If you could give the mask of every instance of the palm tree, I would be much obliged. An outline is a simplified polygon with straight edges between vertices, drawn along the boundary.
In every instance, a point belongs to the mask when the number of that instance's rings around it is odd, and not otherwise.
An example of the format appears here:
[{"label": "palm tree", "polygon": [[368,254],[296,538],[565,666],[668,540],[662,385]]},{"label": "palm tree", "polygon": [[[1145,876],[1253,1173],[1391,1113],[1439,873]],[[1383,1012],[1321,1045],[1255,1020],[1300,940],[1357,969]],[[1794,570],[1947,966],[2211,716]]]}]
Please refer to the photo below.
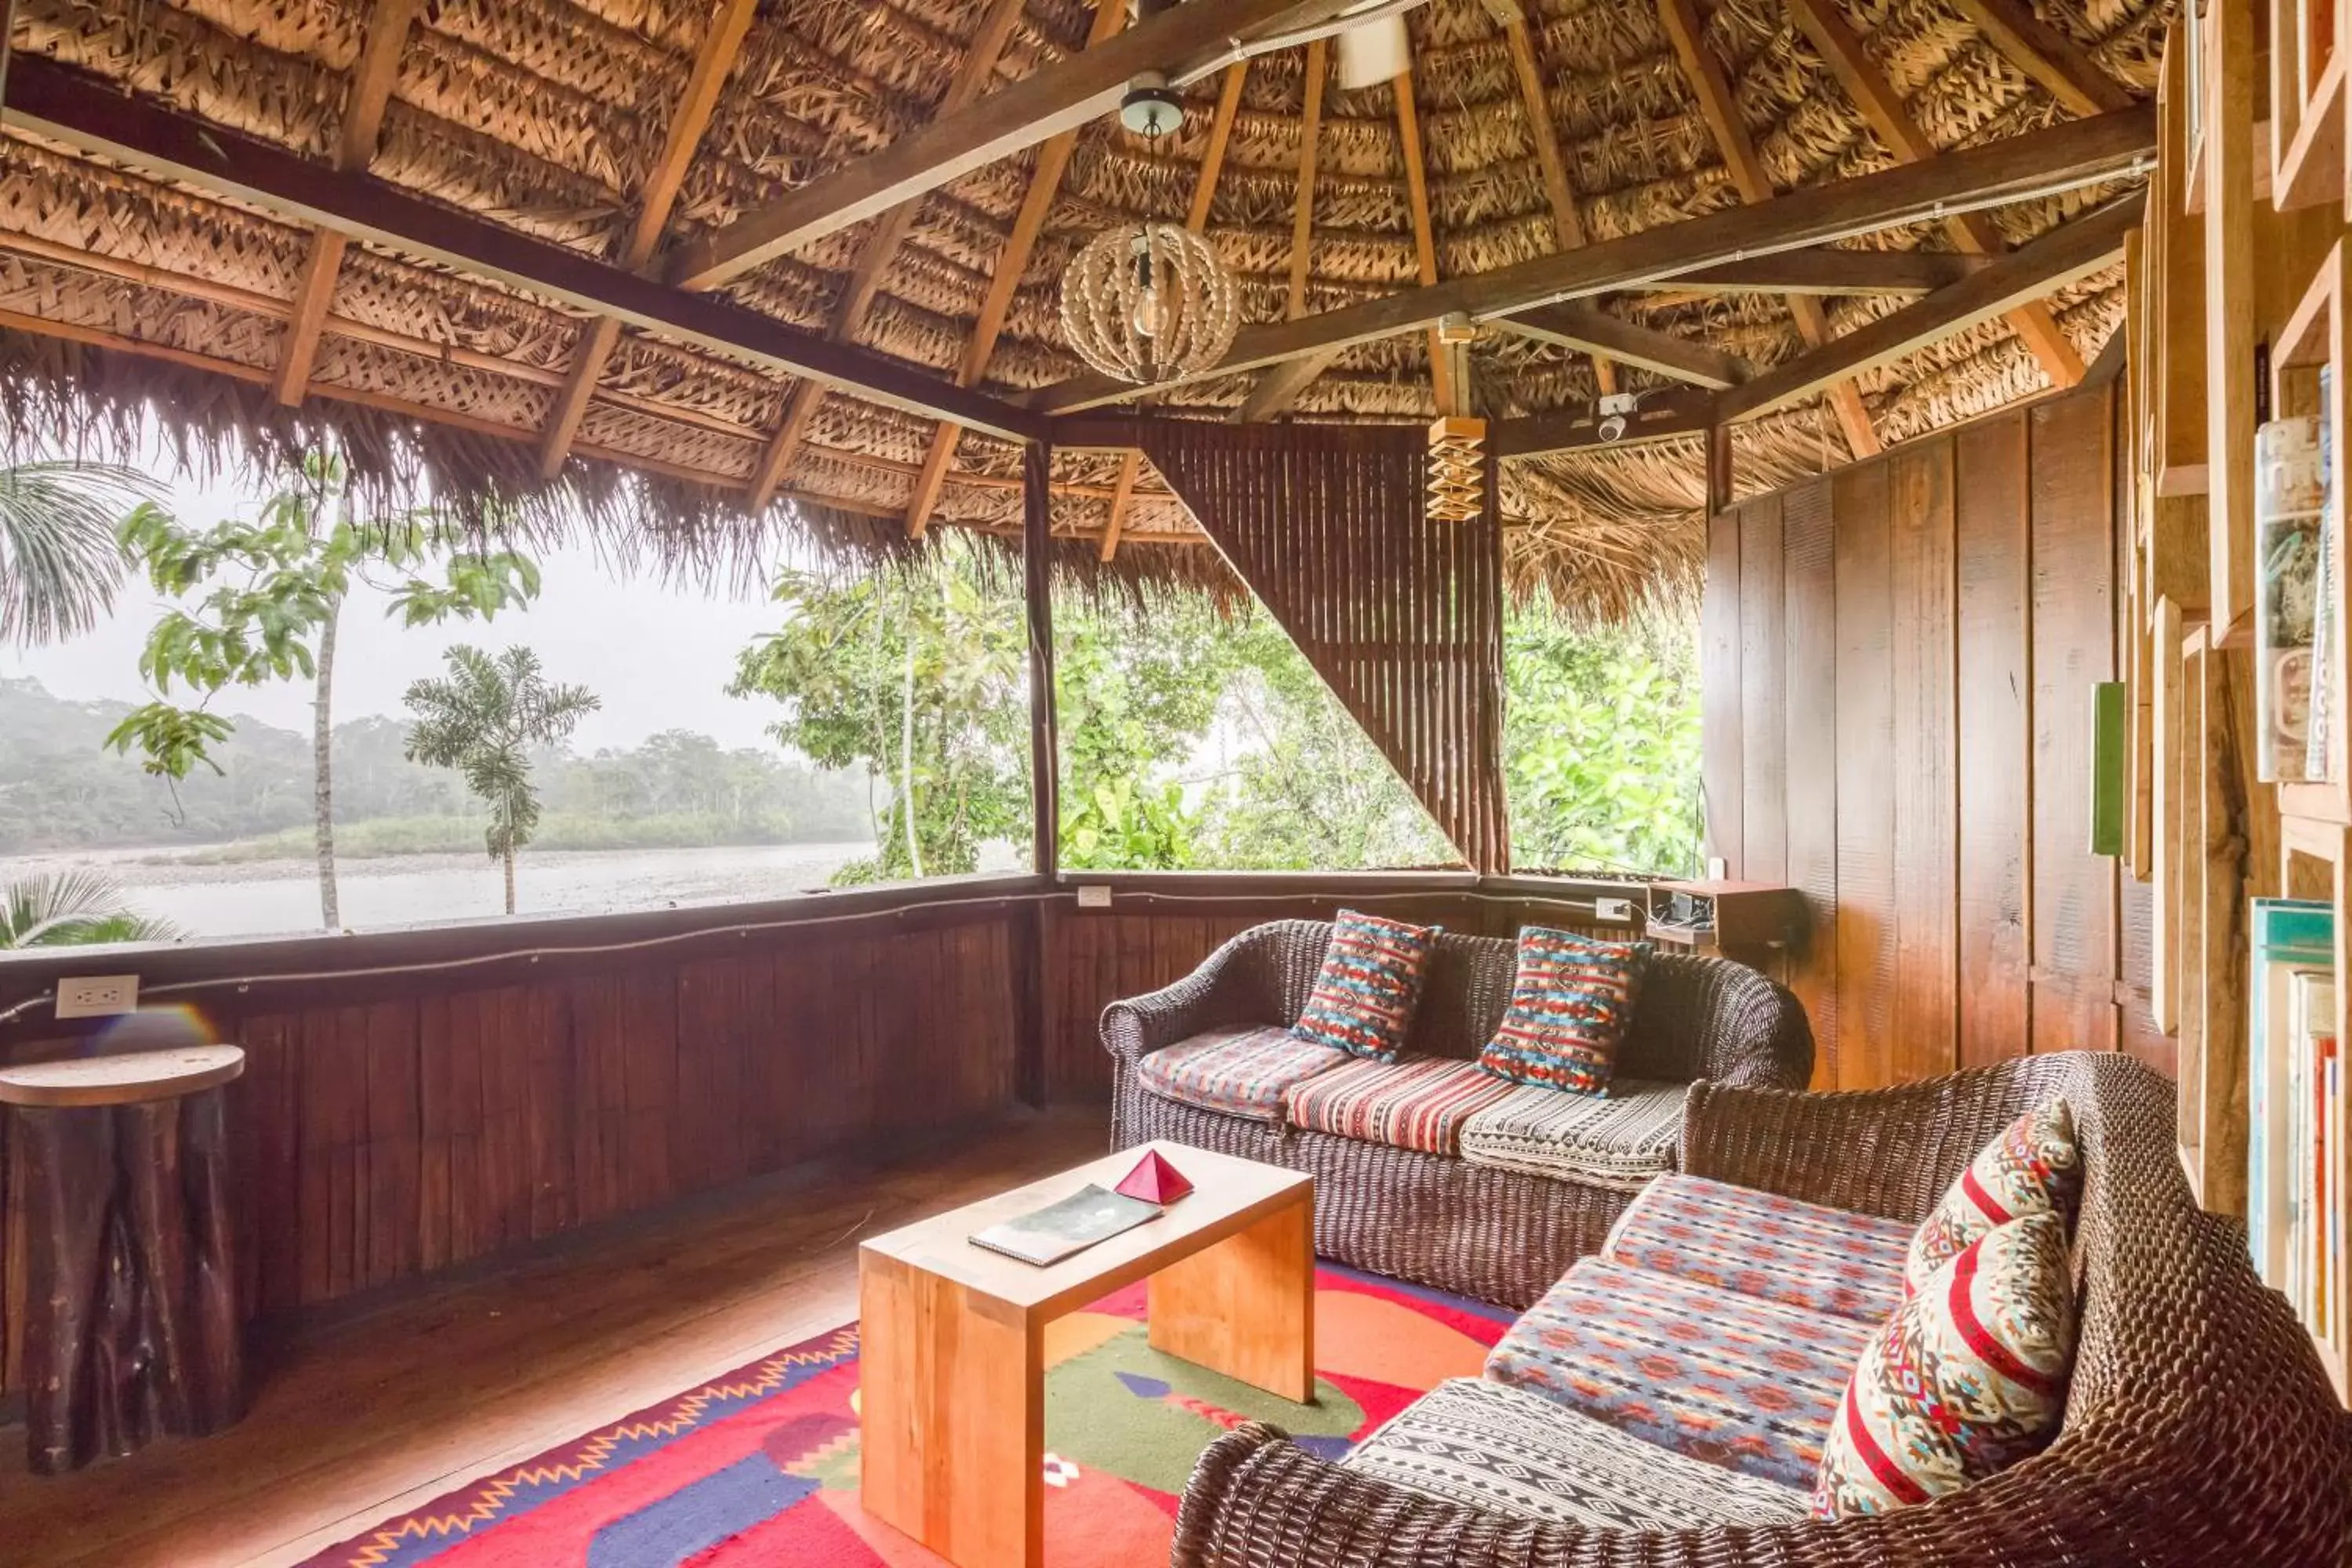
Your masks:
[{"label": "palm tree", "polygon": [[492,816],[485,841],[490,858],[504,862],[506,913],[516,912],[516,853],[530,841],[540,817],[538,794],[530,780],[530,746],[556,744],[570,736],[582,717],[602,705],[584,687],[550,684],[542,678],[539,658],[529,647],[514,647],[496,658],[460,644],[447,650],[448,679],[417,680],[404,692],[404,702],[416,716],[404,751],[411,761],[459,770],[470,792],[488,805]]},{"label": "palm tree", "polygon": [[0,950],[131,942],[164,942],[177,940],[183,933],[171,922],[140,915],[126,907],[119,886],[102,873],[82,869],[0,886]]},{"label": "palm tree", "polygon": [[0,468],[0,643],[29,645],[63,640],[90,629],[110,608],[126,565],[116,531],[124,514],[152,504],[158,489],[146,476],[124,468],[63,461],[47,461]]}]

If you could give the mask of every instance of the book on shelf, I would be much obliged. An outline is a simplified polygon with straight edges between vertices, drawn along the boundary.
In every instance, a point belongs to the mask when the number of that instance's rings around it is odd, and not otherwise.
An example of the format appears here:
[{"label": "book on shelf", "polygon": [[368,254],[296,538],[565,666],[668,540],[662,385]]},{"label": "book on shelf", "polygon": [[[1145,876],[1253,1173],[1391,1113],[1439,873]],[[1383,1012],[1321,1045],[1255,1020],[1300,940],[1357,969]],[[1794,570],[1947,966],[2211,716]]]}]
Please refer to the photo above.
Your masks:
[{"label": "book on shelf", "polygon": [[2289,1205],[2291,1246],[2284,1293],[2309,1331],[2325,1338],[2332,1331],[2334,1300],[2342,1287],[2340,1193],[2334,1166],[2340,1125],[2335,1112],[2341,1083],[2336,1059],[2334,975],[2305,971],[2294,977],[2288,1092],[2292,1102],[2284,1175],[2292,1189]]},{"label": "book on shelf", "polygon": [[2303,977],[2332,975],[2335,911],[2326,901],[2258,898],[2252,904],[2248,1085],[2249,1110],[2247,1215],[2249,1247],[2254,1264],[2266,1283],[2284,1290],[2292,1262],[2298,1185],[2291,1177],[2297,1089],[2304,1079],[2295,1068],[2295,987]]},{"label": "book on shelf", "polygon": [[2319,452],[2323,500],[2317,566],[2304,778],[2334,781],[2337,772],[2332,740],[2337,695],[2334,689],[2335,673],[2344,667],[2336,647],[2343,630],[2336,606],[2337,577],[2344,565],[2337,560],[2340,496],[2333,478],[2332,416],[2332,367],[2321,366],[2318,376],[2320,433]]},{"label": "book on shelf", "polygon": [[2257,431],[2255,475],[2256,598],[2254,622],[2258,778],[2265,782],[2304,782],[2307,775],[2321,545],[2328,485],[2322,418],[2307,415],[2269,419]]}]

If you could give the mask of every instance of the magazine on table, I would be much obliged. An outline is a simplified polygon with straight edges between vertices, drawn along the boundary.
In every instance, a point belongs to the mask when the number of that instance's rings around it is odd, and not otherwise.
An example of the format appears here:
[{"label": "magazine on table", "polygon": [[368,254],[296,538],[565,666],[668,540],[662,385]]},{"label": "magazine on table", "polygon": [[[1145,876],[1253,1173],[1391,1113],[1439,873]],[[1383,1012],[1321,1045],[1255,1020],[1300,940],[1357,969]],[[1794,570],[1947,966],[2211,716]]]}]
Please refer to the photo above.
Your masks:
[{"label": "magazine on table", "polygon": [[1092,1183],[1068,1197],[986,1228],[969,1237],[974,1245],[1039,1266],[1047,1266],[1161,1215],[1161,1205],[1129,1197]]}]

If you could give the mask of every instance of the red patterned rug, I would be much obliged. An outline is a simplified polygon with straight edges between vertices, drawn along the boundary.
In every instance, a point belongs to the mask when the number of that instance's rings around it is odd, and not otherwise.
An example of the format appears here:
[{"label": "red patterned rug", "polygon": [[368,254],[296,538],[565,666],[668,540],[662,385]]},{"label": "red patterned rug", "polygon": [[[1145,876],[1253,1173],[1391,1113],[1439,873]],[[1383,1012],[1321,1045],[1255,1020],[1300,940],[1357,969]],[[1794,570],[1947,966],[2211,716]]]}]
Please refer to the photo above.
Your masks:
[{"label": "red patterned rug", "polygon": [[[449,1494],[312,1558],[304,1568],[934,1568],[941,1559],[864,1512],[858,1502],[857,1338],[854,1325],[792,1347]],[[1276,1422],[1309,1447],[1335,1456],[1443,1378],[1475,1374],[1511,1315],[1483,1304],[1327,1265],[1318,1269],[1318,1402],[1302,1406],[1152,1351],[1146,1342],[1141,1283],[1053,1324],[1047,1332],[1045,1553],[1050,1568],[1132,1568],[1166,1562],[1177,1498],[1199,1452],[1222,1431],[1252,1417]]]}]

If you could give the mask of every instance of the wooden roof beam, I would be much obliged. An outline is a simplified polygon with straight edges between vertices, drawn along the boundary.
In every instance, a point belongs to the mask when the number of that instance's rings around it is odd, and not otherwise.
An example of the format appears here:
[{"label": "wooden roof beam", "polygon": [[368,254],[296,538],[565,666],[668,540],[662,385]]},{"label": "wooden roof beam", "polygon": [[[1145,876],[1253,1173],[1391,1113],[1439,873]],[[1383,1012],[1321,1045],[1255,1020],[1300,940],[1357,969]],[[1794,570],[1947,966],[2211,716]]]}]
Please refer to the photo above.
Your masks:
[{"label": "wooden roof beam", "polygon": [[1598,410],[1590,405],[1492,422],[1487,443],[1499,458],[1520,458],[1606,447],[1637,446],[1662,440],[1703,435],[1718,422],[1716,395],[1701,390],[1642,394],[1634,413],[1627,418],[1621,435],[1604,437]]},{"label": "wooden roof beam", "polygon": [[[1937,156],[1937,150],[1912,119],[1890,83],[1869,58],[1861,40],[1838,10],[1836,0],[1788,0],[1798,25],[1814,45],[1880,140],[1899,161],[1916,163]],[[2053,383],[2061,389],[2079,384],[2084,369],[2082,359],[2045,306],[2037,302],[2020,307],[2009,315],[2011,326],[2035,356]],[[2006,241],[1987,215],[1972,212],[1953,216],[1948,224],[1956,244],[1964,252],[1998,257],[2007,252]]]},{"label": "wooden roof beam", "polygon": [[1825,348],[1778,366],[1717,398],[1718,416],[1725,420],[1748,417],[1804,396],[1843,376],[1892,363],[1933,342],[1993,319],[2112,265],[2122,254],[2126,234],[2140,224],[2145,193],[2136,193],[2048,233],[1963,281],[1846,333]]},{"label": "wooden roof beam", "polygon": [[[1300,122],[1300,155],[1294,206],[1285,320],[1295,320],[1304,315],[1312,250],[1312,222],[1324,94],[1328,69],[1328,41],[1318,38],[1307,44],[1304,67],[1304,100]],[[1256,379],[1234,419],[1244,422],[1262,422],[1287,410],[1336,356],[1310,356],[1281,366]]]},{"label": "wooden roof beam", "polygon": [[21,54],[10,60],[0,121],[142,173],[432,262],[462,275],[492,279],[583,312],[604,313],[731,357],[844,386],[885,405],[963,423],[1013,439],[1029,439],[1046,426],[1037,414],[863,349],[838,344],[728,301],[690,293],[357,173],[341,172],[223,125],[124,94],[113,83],[47,58]]},{"label": "wooden roof beam", "polygon": [[[619,258],[620,266],[639,271],[653,257],[727,78],[738,58],[756,9],[756,0],[721,0],[696,55],[684,91],[673,112]],[[621,324],[610,316],[599,316],[578,339],[564,384],[557,395],[541,437],[541,467],[543,477],[552,479],[565,462],[608,359],[617,344]]]},{"label": "wooden roof beam", "polygon": [[[352,73],[332,166],[341,171],[363,171],[374,154],[386,109],[398,76],[399,56],[423,0],[377,0],[371,10],[365,39]],[[289,407],[300,405],[311,375],[348,242],[341,233],[323,228],[313,235],[271,386],[276,400]]]},{"label": "wooden roof beam", "polygon": [[1349,0],[1188,0],[1158,11],[1121,33],[1007,86],[958,111],[940,114],[887,145],[673,249],[667,275],[681,288],[706,289],[898,205],[1117,109],[1133,76],[1154,69],[1180,80],[1230,57],[1235,42],[1267,37],[1325,20],[1343,8]]},{"label": "wooden roof beam", "polygon": [[[1549,103],[1543,73],[1521,0],[1483,0],[1486,9],[1502,34],[1512,66],[1553,220],[1555,249],[1564,250],[1582,247],[1588,237]],[[1598,351],[1591,355],[1597,387],[1603,395],[1619,390],[1614,365]]]},{"label": "wooden roof beam", "polygon": [[[1180,379],[1198,382],[1431,327],[1457,313],[1482,321],[1741,260],[1916,222],[1958,205],[2000,205],[2063,186],[2143,174],[2154,153],[2154,120],[2147,107],[2064,124],[1832,184],[1805,187],[1757,206],[1724,209],[1588,246],[1377,298],[1293,321],[1245,327],[1222,361]],[[1089,374],[1025,395],[1019,401],[1027,407],[1055,415],[1115,403],[1154,390]]]},{"label": "wooden roof beam", "polygon": [[1570,305],[1551,305],[1498,319],[1495,324],[1521,336],[1589,352],[1706,388],[1719,389],[1738,385],[1754,374],[1746,362],[1704,343],[1641,326],[1600,310]]},{"label": "wooden roof beam", "polygon": [[1749,292],[1822,295],[1917,295],[1947,287],[1988,264],[1989,258],[1942,252],[1867,250],[1820,247],[1790,251],[1627,285],[1627,289],[1695,295]]},{"label": "wooden roof beam", "polygon": [[[919,195],[882,214],[861,248],[828,324],[827,337],[836,342],[852,342],[862,330],[876,296],[920,212],[923,199]],[[950,115],[977,99],[993,74],[1022,9],[1021,0],[992,0],[935,112]],[[781,424],[754,470],[749,504],[753,512],[763,510],[772,500],[827,392],[822,384],[803,379],[792,389]]]},{"label": "wooden roof beam", "polygon": [[[975,386],[984,375],[1045,221],[1058,194],[1079,133],[1075,129],[1055,134],[1040,145],[1026,188],[961,355],[955,379],[958,386]],[[923,537],[948,475],[962,427],[944,421],[935,430],[905,516],[905,531],[911,539]],[[1090,51],[1118,33],[1124,23],[1127,7],[1120,0],[1104,0],[1097,5],[1087,47]]]},{"label": "wooden roof beam", "polygon": [[[1698,102],[1702,117],[1744,204],[1756,206],[1775,200],[1774,188],[1763,167],[1719,59],[1707,46],[1694,0],[1659,0],[1660,16],[1687,83]],[[1831,389],[1829,400],[1853,456],[1865,458],[1882,449],[1857,384],[1843,381]],[[1820,349],[1831,337],[1826,313],[1816,300],[1793,292],[1786,301],[1798,334],[1810,348]]]},{"label": "wooden roof beam", "polygon": [[2061,30],[2041,21],[2026,0],[1952,0],[1957,8],[1974,24],[1994,47],[2073,113],[2087,116],[2129,107],[2133,95],[2105,73],[2074,40]]},{"label": "wooden roof beam", "polygon": [[[1391,79],[1400,142],[1407,180],[1408,206],[1412,228],[1418,276],[1424,289],[1438,283],[1424,152],[1412,73],[1408,68]],[[1468,416],[1471,412],[1468,386],[1463,383],[1454,356],[1450,354],[1434,323],[1426,333],[1433,397],[1439,416]]]}]

